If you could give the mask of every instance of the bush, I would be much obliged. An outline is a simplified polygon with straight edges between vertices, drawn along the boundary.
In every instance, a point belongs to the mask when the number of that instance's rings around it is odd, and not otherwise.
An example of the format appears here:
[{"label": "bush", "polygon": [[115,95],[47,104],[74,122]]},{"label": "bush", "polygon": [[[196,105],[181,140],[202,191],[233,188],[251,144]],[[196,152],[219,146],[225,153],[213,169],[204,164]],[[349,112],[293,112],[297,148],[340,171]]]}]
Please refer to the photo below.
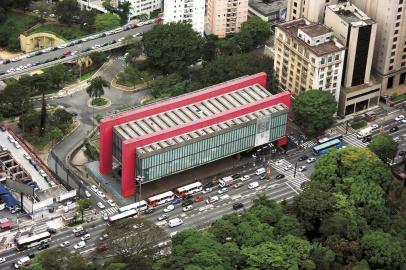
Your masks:
[{"label": "bush", "polygon": [[96,16],[95,21],[95,27],[97,32],[98,32],[111,29],[120,25],[120,17],[114,14],[108,13],[106,14],[100,14]]},{"label": "bush", "polygon": [[107,99],[103,98],[99,97],[101,98],[96,98],[92,100],[91,104],[94,106],[103,106],[107,104],[108,103]]},{"label": "bush", "polygon": [[85,149],[85,153],[89,158],[93,160],[97,160],[99,155],[98,151],[94,145],[93,146],[87,137],[84,142]]},{"label": "bush", "polygon": [[359,121],[355,121],[351,123],[351,127],[356,130],[359,129],[363,128],[363,127],[367,126],[367,122],[364,120],[357,120]]}]

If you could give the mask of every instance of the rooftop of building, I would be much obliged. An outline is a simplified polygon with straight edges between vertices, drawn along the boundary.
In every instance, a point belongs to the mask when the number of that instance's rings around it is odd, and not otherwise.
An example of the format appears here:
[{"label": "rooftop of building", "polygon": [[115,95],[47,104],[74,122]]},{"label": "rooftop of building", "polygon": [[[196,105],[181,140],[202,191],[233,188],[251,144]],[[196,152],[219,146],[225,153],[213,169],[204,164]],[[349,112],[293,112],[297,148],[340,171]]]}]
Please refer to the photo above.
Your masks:
[{"label": "rooftop of building", "polygon": [[318,23],[311,22],[303,18],[293,20],[278,24],[277,27],[284,31],[284,32],[288,34],[303,46],[307,48],[311,51],[318,56],[321,56],[344,50],[345,46],[336,40],[332,40],[312,46],[306,43],[305,41],[298,37],[298,33],[299,29],[311,37],[315,37],[324,35],[332,31],[326,26],[322,24]]},{"label": "rooftop of building", "polygon": [[[272,96],[265,88],[258,84],[252,86],[241,88],[231,92],[217,96],[212,97],[192,104],[164,112],[118,125],[114,127],[115,132],[121,136],[123,140],[127,140],[142,136],[164,131],[172,128],[205,118],[211,117],[218,114],[260,101]],[[139,154],[145,154],[160,150],[164,148],[178,144],[241,124],[279,112],[287,111],[287,106],[282,103],[273,106],[266,108],[241,116],[235,118],[225,122],[219,123],[206,127],[165,140],[142,147],[137,150]]]},{"label": "rooftop of building", "polygon": [[353,25],[360,25],[358,26],[364,25],[368,25],[376,23],[370,18],[370,17],[357,7],[349,2],[342,2],[344,3],[340,3],[333,5],[328,6],[327,8],[332,10],[334,12],[342,19],[346,22]]},{"label": "rooftop of building", "polygon": [[274,0],[270,3],[266,3],[261,0],[250,0],[249,2],[249,6],[264,16],[268,16],[275,13],[275,12],[279,12],[282,9],[286,8],[288,3],[284,0]]}]

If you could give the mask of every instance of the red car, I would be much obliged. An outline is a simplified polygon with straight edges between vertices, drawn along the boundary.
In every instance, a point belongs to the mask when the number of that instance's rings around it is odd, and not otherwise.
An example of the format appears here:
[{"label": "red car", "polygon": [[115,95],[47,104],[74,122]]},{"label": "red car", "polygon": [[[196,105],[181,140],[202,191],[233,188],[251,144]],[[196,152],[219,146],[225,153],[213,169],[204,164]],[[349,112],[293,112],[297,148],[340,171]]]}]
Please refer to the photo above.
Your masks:
[{"label": "red car", "polygon": [[205,199],[203,195],[198,195],[194,198],[194,202],[200,202],[205,200],[203,199]]},{"label": "red car", "polygon": [[70,51],[66,51],[62,54],[65,56],[67,56],[71,55],[72,52]]}]

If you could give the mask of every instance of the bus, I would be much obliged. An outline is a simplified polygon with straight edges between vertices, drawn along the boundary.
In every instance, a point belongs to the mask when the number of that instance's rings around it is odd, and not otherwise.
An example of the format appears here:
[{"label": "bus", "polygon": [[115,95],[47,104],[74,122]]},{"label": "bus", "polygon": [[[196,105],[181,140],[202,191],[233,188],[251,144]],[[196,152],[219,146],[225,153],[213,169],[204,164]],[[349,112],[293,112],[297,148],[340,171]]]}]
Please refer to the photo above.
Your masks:
[{"label": "bus", "polygon": [[318,138],[318,143],[320,144],[325,143],[329,141],[331,141],[337,139],[341,140],[342,139],[342,135],[340,134],[336,134],[338,135],[334,135],[330,137],[326,137],[319,139]]},{"label": "bus", "polygon": [[118,212],[121,213],[131,210],[136,209],[134,210],[145,211],[148,207],[148,205],[146,201],[144,200],[137,202],[118,208]]},{"label": "bus", "polygon": [[28,237],[20,238],[16,239],[15,241],[17,250],[23,250],[27,248],[33,247],[40,244],[41,243],[46,243],[50,241],[51,239],[51,234],[48,232],[41,232],[43,233],[36,234]]},{"label": "bus", "polygon": [[323,154],[328,152],[330,148],[334,148],[333,147],[338,149],[341,148],[342,144],[341,146],[342,143],[340,139],[336,139],[320,144],[316,145],[313,149],[314,154],[319,155],[319,154]]},{"label": "bus", "polygon": [[203,186],[201,182],[194,182],[194,183],[181,187],[180,187],[175,190],[175,194],[180,198],[184,198],[186,196],[190,194],[194,194],[202,191]]},{"label": "bus", "polygon": [[116,221],[120,220],[137,215],[139,212],[140,211],[136,209],[132,209],[121,213],[110,216],[108,219],[109,222],[112,223]]},{"label": "bus", "polygon": [[149,207],[154,207],[170,202],[175,198],[175,194],[171,191],[167,191],[167,192],[156,195],[149,198],[147,200]]}]

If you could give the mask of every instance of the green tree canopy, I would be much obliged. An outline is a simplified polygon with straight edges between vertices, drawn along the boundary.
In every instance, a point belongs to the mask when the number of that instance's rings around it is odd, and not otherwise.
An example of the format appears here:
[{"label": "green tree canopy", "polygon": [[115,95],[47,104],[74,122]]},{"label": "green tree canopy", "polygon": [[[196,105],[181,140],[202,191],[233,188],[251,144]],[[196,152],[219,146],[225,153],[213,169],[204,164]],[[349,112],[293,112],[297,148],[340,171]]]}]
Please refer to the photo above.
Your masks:
[{"label": "green tree canopy", "polygon": [[95,26],[96,31],[100,32],[101,31],[112,29],[120,25],[120,17],[115,14],[110,13],[106,13],[104,14],[98,14],[95,18],[94,26]]},{"label": "green tree canopy", "polygon": [[110,87],[110,83],[106,81],[103,77],[99,76],[98,76],[94,78],[89,82],[89,86],[86,89],[86,91],[89,96],[89,97],[98,98],[104,95],[104,88],[106,87]]},{"label": "green tree canopy", "polygon": [[[241,27],[241,31],[238,40],[245,40],[243,44],[247,50],[247,51],[253,49],[258,46],[263,45],[267,41],[271,34],[271,27],[269,23],[264,21],[260,18],[256,16],[250,16],[246,22],[242,23]],[[252,44],[247,44],[250,38],[252,40]]]},{"label": "green tree canopy", "polygon": [[37,253],[37,256],[33,260],[32,269],[39,270],[48,270],[52,269],[65,270],[86,270],[90,269],[87,262],[80,254],[74,252],[72,253],[66,248],[57,247],[50,249]]},{"label": "green tree canopy", "polygon": [[77,19],[75,18],[79,18],[80,14],[80,8],[78,2],[75,0],[64,0],[57,2],[57,3],[55,7],[55,14],[60,22],[68,25],[72,25]]},{"label": "green tree canopy", "polygon": [[190,25],[183,23],[168,23],[170,24],[155,25],[152,30],[145,33],[143,39],[145,51],[148,63],[154,68],[159,70],[166,74],[172,73],[178,71],[183,71],[201,57],[201,49],[203,41],[199,34],[193,30]]},{"label": "green tree canopy", "polygon": [[295,122],[304,129],[307,134],[313,135],[317,135],[322,133],[332,125],[334,121],[333,117],[336,111],[337,103],[334,97],[330,92],[318,90],[312,90],[303,92],[297,97],[293,100],[292,109],[293,114]]},{"label": "green tree canopy", "polygon": [[394,141],[392,137],[388,135],[379,135],[375,137],[374,137],[370,144],[369,143],[368,148],[378,156],[382,161],[386,162],[389,160],[393,160],[396,156],[398,148],[398,143]]}]

